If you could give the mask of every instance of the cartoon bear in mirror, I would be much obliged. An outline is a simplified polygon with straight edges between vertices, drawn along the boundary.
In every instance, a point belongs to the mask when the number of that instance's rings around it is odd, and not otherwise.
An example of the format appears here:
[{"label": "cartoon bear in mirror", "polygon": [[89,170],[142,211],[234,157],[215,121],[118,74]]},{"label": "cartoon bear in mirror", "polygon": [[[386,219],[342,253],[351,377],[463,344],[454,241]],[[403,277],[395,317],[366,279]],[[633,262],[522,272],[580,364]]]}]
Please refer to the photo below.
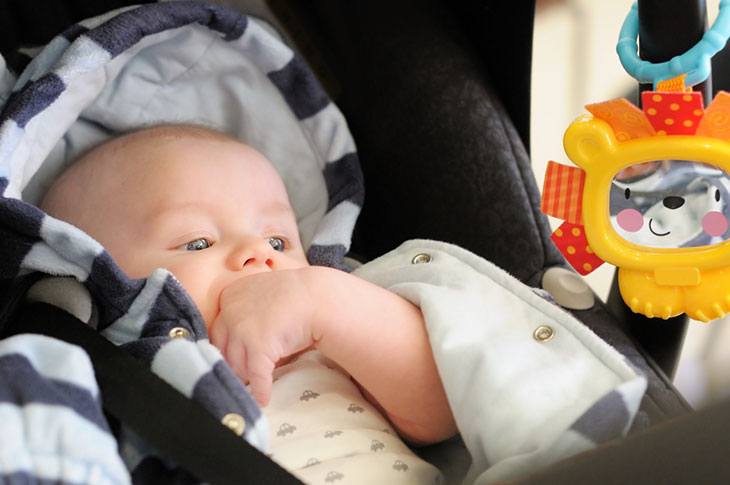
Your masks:
[{"label": "cartoon bear in mirror", "polygon": [[663,160],[646,162],[630,166],[614,176],[609,197],[609,207],[612,227],[622,238],[639,245],[658,248],[695,247],[720,243],[728,238],[728,188],[730,184],[730,177],[722,170],[703,163],[681,160]]}]

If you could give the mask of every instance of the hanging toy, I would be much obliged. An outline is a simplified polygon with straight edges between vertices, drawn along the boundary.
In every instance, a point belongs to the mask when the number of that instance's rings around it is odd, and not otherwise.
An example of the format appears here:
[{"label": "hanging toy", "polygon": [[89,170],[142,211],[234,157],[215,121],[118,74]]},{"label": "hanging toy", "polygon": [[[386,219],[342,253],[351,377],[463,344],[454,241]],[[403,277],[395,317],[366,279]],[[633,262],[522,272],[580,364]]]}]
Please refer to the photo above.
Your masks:
[{"label": "hanging toy", "polygon": [[642,92],[642,110],[623,98],[585,106],[590,114],[579,118],[569,126],[564,137],[565,152],[576,167],[549,162],[544,183],[542,212],[566,221],[552,234],[552,239],[571,265],[582,275],[590,273],[605,261],[618,267],[619,288],[624,301],[635,312],[665,319],[685,313],[694,319],[707,322],[730,313],[730,94],[721,91],[705,110],[701,93],[692,91],[690,87],[705,80],[710,73],[710,58],[725,45],[730,33],[730,0],[722,0],[717,20],[698,44],[685,53],[665,63],[655,64],[640,60],[637,55],[638,13],[635,3],[622,27],[617,48],[623,67],[641,83],[652,83],[654,90]]}]

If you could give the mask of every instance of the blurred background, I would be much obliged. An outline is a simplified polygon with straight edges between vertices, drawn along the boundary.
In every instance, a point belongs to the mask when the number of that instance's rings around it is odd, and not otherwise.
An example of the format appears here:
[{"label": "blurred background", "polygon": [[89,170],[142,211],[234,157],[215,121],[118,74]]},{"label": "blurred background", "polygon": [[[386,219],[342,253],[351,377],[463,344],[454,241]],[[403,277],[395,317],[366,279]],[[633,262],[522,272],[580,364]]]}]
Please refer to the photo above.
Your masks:
[{"label": "blurred background", "polygon": [[[564,131],[577,116],[585,112],[585,104],[623,97],[635,102],[638,90],[637,83],[621,67],[615,48],[621,25],[634,0],[537,0],[533,45],[531,152],[533,167],[538,183],[542,184],[546,165],[549,160],[565,163],[570,163],[561,145]],[[730,365],[730,317],[708,324],[690,321],[674,383],[694,407],[702,407],[730,394],[730,372],[725,371]],[[608,295],[615,269],[612,265],[605,264],[586,277],[586,281],[604,301]],[[719,0],[707,0],[709,24],[713,22],[717,13]],[[551,218],[553,230],[563,221]]]}]

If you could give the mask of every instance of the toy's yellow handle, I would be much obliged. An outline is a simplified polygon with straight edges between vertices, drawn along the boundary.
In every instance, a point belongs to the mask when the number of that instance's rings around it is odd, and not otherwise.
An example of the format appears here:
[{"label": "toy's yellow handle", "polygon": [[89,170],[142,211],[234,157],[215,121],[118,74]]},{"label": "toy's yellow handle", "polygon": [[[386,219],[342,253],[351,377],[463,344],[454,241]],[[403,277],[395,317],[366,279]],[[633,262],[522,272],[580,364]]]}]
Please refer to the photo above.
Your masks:
[{"label": "toy's yellow handle", "polygon": [[[622,296],[627,305],[636,313],[641,313],[651,318],[658,317],[665,319],[685,313],[692,318],[703,322],[707,322],[724,316],[730,312],[730,269],[709,270],[702,273],[700,282],[695,285],[664,285],[659,283],[654,274],[646,271],[633,271],[629,269],[619,268],[619,288]],[[685,273],[682,280],[686,283],[689,273]],[[699,272],[695,276],[700,279]]]}]

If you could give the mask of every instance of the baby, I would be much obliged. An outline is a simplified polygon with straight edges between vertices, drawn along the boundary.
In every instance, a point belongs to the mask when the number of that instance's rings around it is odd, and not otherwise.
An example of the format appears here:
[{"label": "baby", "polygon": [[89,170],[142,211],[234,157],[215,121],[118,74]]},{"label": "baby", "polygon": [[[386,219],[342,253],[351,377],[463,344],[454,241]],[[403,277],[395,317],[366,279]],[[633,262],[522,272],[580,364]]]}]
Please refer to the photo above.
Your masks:
[{"label": "baby", "polygon": [[[76,225],[99,241],[131,278],[144,278],[159,266],[168,269],[189,293],[207,326],[211,342],[219,348],[232,368],[248,385],[265,412],[284,402],[286,392],[277,397],[277,385],[301,371],[321,376],[344,368],[372,406],[382,413],[402,437],[415,444],[435,443],[456,433],[455,424],[432,355],[420,309],[398,295],[339,270],[309,265],[299,238],[297,224],[283,182],[271,164],[257,151],[223,134],[197,126],[169,125],[144,129],[111,140],[90,151],[68,169],[50,189],[41,205],[48,214]],[[272,429],[272,453],[286,466],[286,460],[277,453],[277,438],[287,438],[287,428]],[[375,454],[381,449],[385,438],[368,440]],[[437,475],[425,462],[419,462],[424,477]],[[364,414],[365,405],[351,404],[351,415]],[[300,397],[303,402],[322,394],[309,389]],[[352,385],[347,377],[333,387],[349,393],[342,385]],[[387,436],[390,428],[384,420],[379,428]],[[314,348],[319,352],[298,359],[299,355]]]}]

